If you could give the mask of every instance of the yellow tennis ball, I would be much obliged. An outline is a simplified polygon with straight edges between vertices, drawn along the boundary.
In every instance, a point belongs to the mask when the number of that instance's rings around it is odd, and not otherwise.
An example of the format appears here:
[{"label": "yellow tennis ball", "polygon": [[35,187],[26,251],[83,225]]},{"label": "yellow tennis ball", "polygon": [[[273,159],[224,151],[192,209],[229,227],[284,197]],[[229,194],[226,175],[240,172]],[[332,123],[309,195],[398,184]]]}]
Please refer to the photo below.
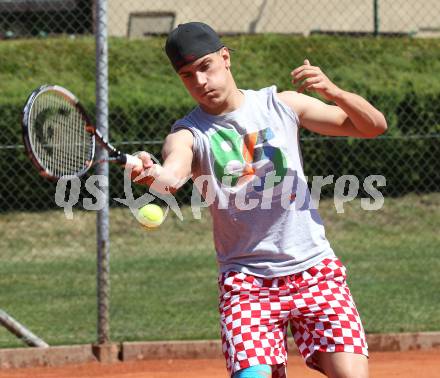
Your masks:
[{"label": "yellow tennis ball", "polygon": [[164,217],[163,209],[159,206],[154,204],[148,204],[138,210],[138,219],[142,226],[148,229],[155,228],[162,224]]}]

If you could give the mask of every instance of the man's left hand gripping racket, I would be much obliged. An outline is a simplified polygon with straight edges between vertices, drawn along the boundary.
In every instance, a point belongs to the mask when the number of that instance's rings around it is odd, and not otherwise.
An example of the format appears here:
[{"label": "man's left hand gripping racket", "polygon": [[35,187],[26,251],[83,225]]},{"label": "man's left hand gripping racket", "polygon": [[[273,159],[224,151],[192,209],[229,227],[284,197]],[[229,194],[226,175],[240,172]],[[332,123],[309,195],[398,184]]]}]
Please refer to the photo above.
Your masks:
[{"label": "man's left hand gripping racket", "polygon": [[42,176],[49,179],[56,180],[63,176],[74,175],[79,177],[83,175],[94,165],[104,161],[94,161],[95,155],[95,140],[109,152],[109,157],[106,161],[115,162],[125,166],[142,168],[142,161],[137,157],[122,153],[104,139],[102,135],[91,122],[85,110],[76,97],[69,91],[62,87],[54,85],[45,85],[36,89],[29,97],[24,108],[22,121],[24,144],[30,159],[37,168]]}]

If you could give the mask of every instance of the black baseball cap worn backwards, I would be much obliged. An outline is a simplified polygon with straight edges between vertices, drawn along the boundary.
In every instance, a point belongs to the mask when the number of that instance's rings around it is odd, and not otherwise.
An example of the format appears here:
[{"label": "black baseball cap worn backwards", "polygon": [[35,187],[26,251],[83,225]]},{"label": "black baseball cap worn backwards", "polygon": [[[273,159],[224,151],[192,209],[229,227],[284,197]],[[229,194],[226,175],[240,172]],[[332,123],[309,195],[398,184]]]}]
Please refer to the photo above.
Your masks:
[{"label": "black baseball cap worn backwards", "polygon": [[209,25],[199,22],[191,22],[183,24],[179,24],[178,27],[171,31],[166,41],[165,50],[168,57],[176,72],[183,66],[192,62],[203,56],[217,51],[224,46],[218,35]]}]

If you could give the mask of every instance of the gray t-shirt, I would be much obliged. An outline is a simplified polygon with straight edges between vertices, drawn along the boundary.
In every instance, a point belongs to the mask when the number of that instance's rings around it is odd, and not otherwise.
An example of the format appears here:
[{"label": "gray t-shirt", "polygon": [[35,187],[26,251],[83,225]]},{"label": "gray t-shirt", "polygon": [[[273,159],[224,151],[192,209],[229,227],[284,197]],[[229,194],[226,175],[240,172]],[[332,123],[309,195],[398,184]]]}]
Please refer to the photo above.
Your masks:
[{"label": "gray t-shirt", "polygon": [[327,257],[333,257],[334,253],[325,236],[324,226],[318,213],[311,205],[310,196],[303,170],[299,142],[299,121],[297,115],[276,96],[276,86],[257,91],[243,90],[245,97],[243,104],[233,112],[218,116],[208,114],[198,107],[173,125],[172,131],[182,128],[189,129],[193,135],[193,182],[208,204],[213,220],[214,241],[220,272],[237,271],[263,277],[275,277],[293,274],[307,269]]}]

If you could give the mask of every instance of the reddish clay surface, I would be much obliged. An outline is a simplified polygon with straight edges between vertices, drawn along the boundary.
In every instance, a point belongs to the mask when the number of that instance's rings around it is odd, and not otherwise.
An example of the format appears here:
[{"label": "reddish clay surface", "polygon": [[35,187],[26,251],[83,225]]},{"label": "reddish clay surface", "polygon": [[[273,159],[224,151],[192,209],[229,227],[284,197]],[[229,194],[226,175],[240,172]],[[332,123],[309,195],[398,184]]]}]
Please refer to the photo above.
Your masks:
[{"label": "reddish clay surface", "polygon": [[[94,363],[79,365],[68,365],[61,367],[57,367],[14,369],[8,369],[0,370],[0,378],[139,378],[227,378],[224,361],[219,359],[179,360],[157,360],[133,362],[124,362],[106,365],[98,363]],[[407,378],[432,378],[440,376],[440,350],[427,351],[395,352],[371,353],[370,364],[370,378],[388,378],[392,377]],[[307,368],[298,356],[289,356],[289,367],[288,377],[293,378],[299,377],[303,378],[322,377],[324,376]]]}]

